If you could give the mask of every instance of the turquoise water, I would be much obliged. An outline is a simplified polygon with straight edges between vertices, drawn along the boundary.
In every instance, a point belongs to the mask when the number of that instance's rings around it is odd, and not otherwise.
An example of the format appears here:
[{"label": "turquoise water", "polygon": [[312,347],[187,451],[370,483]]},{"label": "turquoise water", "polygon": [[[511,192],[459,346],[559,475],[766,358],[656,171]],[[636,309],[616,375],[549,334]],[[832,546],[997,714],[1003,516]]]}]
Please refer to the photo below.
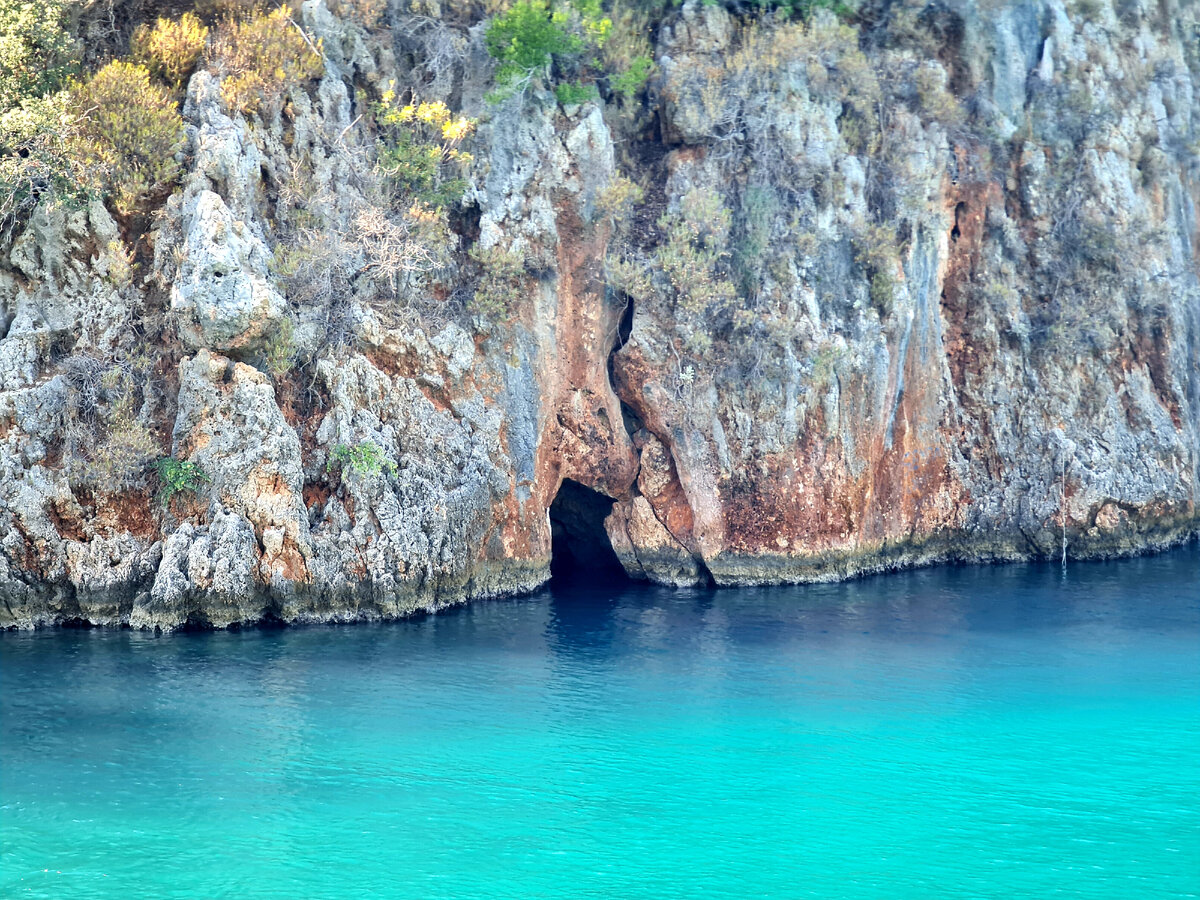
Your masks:
[{"label": "turquoise water", "polygon": [[1200,552],[1193,548],[1154,558],[1102,564],[927,570],[831,586],[717,592],[569,587],[400,624],[161,636],[107,631],[0,634],[0,897],[68,898],[820,897],[825,898],[1029,897],[1158,898],[1200,896]]}]

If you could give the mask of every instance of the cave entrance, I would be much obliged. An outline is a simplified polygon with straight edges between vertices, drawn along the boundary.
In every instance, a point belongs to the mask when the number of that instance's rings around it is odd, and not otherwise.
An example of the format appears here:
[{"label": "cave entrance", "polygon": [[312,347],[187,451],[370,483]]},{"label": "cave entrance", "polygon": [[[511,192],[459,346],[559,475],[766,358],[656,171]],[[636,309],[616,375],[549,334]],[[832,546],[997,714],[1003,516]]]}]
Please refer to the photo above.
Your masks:
[{"label": "cave entrance", "polygon": [[611,511],[614,500],[571,479],[565,479],[549,509],[552,537],[551,577],[557,580],[627,580],[628,576],[615,553],[604,526],[604,520]]}]

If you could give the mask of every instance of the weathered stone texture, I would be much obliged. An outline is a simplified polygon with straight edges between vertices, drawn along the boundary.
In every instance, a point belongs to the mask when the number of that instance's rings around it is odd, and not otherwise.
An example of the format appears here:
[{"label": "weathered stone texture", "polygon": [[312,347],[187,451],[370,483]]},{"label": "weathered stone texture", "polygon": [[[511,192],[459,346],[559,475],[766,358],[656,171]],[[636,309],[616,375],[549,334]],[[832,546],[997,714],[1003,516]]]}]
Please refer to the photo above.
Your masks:
[{"label": "weathered stone texture", "polygon": [[[353,85],[406,75],[392,50],[307,0],[305,20],[324,37],[329,70],[317,86],[290,96],[287,115],[252,125],[222,109],[216,75],[197,72],[186,98],[188,171],[155,224],[153,254],[129,272],[117,224],[102,207],[38,212],[0,252],[0,628],[76,621],[148,628],[391,618],[537,587],[550,576],[550,506],[566,477],[616,501],[605,529],[629,574],[670,585],[816,581],[930,562],[1028,559],[1119,555],[1167,546],[1197,534],[1200,440],[1200,255],[1196,16],[1177,2],[1122,4],[1082,20],[1057,1],[940,4],[925,25],[942,37],[937,60],[920,55],[899,17],[852,39],[822,12],[794,43],[758,38],[719,6],[688,2],[660,28],[648,105],[658,125],[630,135],[595,101],[564,111],[541,86],[491,109],[478,28],[463,39],[461,69],[426,88],[481,116],[460,243],[518,254],[525,264],[523,296],[504,320],[389,317],[355,293],[343,309],[346,340],[293,378],[266,375],[265,353],[291,315],[298,343],[316,348],[322,321],[285,300],[272,210],[286,173],[301,166],[326,222],[351,230],[363,201],[350,147],[370,153],[352,105]],[[198,493],[159,502],[152,476],[109,493],[75,481],[62,462],[63,434],[80,411],[80,385],[60,363],[69,355],[105,360],[146,309],[164,317],[164,347],[147,347],[155,385],[140,408],[122,411],[164,454],[199,465],[209,480]],[[755,275],[738,283],[742,318],[713,314],[705,346],[663,286],[631,301],[610,284],[607,260],[619,240],[648,260],[663,239],[655,223],[700,190],[735,212],[728,256]],[[855,85],[838,82],[855,66],[925,86],[906,100],[895,83],[874,144],[853,133]],[[624,141],[626,173],[650,186],[630,238],[600,210]],[[383,453],[376,472],[356,472],[335,454],[368,441]],[[761,249],[745,253],[752,188],[783,199],[760,207]],[[871,228],[887,228],[896,251],[883,262],[866,251]]]}]

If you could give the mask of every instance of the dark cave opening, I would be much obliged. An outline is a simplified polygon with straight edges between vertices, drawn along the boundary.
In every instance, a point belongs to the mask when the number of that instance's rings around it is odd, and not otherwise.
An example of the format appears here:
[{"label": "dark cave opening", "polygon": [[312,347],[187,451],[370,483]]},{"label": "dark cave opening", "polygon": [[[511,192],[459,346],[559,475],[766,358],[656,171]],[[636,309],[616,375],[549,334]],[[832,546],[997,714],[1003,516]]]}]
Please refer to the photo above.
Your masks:
[{"label": "dark cave opening", "polygon": [[556,580],[587,580],[591,582],[614,580],[627,580],[627,575],[614,551],[604,526],[604,520],[611,511],[614,500],[571,479],[564,480],[549,510],[552,535],[551,577]]}]

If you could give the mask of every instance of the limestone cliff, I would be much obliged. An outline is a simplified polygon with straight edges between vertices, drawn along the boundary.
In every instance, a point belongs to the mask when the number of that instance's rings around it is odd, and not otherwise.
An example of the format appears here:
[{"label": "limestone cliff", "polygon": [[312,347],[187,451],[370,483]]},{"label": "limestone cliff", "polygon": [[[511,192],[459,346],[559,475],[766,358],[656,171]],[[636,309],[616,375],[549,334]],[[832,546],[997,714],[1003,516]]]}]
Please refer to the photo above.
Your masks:
[{"label": "limestone cliff", "polygon": [[[368,21],[310,0],[296,14],[323,56],[323,74],[252,114],[228,108],[219,72],[200,67],[186,84],[181,178],[151,212],[129,217],[102,203],[38,206],[0,245],[0,628],[76,621],[150,628],[386,618],[537,587],[548,578],[555,531],[578,511],[552,508],[566,480],[595,492],[612,548],[630,575],[670,584],[749,584],[819,580],[930,562],[1121,555],[1169,545],[1196,535],[1200,444],[1200,17],[1178,0],[868,3],[839,19],[824,9],[793,20],[689,2],[646,19],[654,67],[637,91],[563,95],[540,77],[497,97],[482,15],[461,20],[399,2]],[[380,137],[370,112],[390,89],[475,119],[464,186],[439,215],[400,212],[377,190]],[[159,459],[192,465],[189,489],[164,492]]]}]

